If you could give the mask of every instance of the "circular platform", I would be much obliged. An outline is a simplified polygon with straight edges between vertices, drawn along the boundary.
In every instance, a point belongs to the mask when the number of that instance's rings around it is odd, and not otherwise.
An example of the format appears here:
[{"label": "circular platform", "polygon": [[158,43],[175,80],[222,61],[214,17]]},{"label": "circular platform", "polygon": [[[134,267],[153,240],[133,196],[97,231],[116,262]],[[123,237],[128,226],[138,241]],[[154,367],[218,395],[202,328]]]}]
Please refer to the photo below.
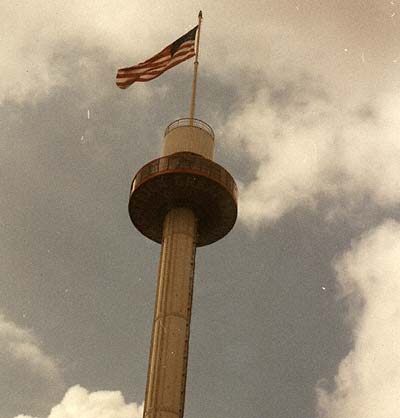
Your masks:
[{"label": "circular platform", "polygon": [[193,153],[180,152],[153,160],[140,169],[133,180],[129,203],[129,212],[132,222],[143,235],[161,244],[163,223],[166,214],[172,207],[188,207],[193,209],[198,219],[198,235],[197,246],[204,246],[212,243],[222,238],[232,229],[237,217],[237,187],[233,178],[223,167],[210,160]]}]

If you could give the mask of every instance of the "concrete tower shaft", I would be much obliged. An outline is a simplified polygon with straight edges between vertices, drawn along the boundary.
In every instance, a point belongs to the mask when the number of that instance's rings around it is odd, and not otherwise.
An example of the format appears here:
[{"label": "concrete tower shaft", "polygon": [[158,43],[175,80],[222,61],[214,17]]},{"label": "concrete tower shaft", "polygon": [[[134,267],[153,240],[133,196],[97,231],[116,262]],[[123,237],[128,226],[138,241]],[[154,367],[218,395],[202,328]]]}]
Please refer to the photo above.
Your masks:
[{"label": "concrete tower shaft", "polygon": [[193,289],[194,268],[196,247],[210,244],[225,236],[234,225],[237,215],[237,188],[232,176],[222,167],[212,161],[214,150],[214,135],[212,129],[204,122],[194,119],[182,119],[173,123],[166,129],[162,157],[148,163],[137,173],[132,183],[129,205],[129,211],[132,221],[139,231],[149,238],[162,244],[153,327],[144,411],[144,418],[183,418]]},{"label": "concrete tower shaft", "polygon": [[181,418],[183,414],[185,393],[191,314],[196,244],[196,218],[192,209],[182,208],[173,208],[168,213],[165,219],[161,252],[158,283],[147,384],[145,400],[144,417],[149,418]]}]

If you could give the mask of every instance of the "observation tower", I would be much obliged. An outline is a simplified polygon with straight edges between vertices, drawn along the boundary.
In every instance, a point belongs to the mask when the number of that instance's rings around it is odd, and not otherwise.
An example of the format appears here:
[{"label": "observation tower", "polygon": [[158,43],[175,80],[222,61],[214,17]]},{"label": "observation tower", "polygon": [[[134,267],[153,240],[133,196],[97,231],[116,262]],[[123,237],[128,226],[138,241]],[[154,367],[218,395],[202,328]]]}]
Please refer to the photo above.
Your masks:
[{"label": "observation tower", "polygon": [[237,217],[237,187],[233,178],[226,169],[214,162],[214,133],[209,125],[197,119],[189,118],[176,120],[168,126],[165,132],[162,156],[148,163],[139,170],[133,179],[129,202],[129,214],[134,225],[146,237],[161,244],[161,250],[156,298],[145,399],[144,418],[183,418],[188,358],[189,341],[196,248],[211,244],[222,238],[232,229]]}]

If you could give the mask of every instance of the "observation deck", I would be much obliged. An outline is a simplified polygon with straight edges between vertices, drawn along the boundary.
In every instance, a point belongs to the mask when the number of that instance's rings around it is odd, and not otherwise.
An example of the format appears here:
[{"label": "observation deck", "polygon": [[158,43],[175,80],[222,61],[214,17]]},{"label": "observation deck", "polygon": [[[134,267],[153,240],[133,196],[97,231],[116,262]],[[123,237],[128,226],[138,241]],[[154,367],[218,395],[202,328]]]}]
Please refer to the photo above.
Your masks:
[{"label": "observation deck", "polygon": [[[129,212],[132,222],[141,233],[153,241],[162,243],[163,223],[166,215],[170,209],[180,207],[192,208],[197,218],[198,228],[197,246],[204,246],[212,243],[222,238],[232,229],[237,217],[237,186],[232,176],[221,166],[211,160],[196,153],[184,151],[185,152],[176,152],[151,161],[139,170],[132,183],[129,202]],[[175,126],[171,125],[167,128],[166,136],[178,128],[182,129],[182,125]],[[191,126],[183,125],[184,128],[204,130],[204,126]],[[214,135],[210,127],[211,131],[206,131],[207,136]]]}]

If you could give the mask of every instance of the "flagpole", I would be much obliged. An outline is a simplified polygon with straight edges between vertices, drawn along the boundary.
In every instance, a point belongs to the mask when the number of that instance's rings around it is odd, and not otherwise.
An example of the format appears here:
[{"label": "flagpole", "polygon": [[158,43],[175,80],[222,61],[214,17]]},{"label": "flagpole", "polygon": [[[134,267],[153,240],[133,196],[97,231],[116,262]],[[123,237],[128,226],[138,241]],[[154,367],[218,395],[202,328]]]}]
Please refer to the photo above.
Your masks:
[{"label": "flagpole", "polygon": [[200,11],[198,17],[198,27],[196,45],[196,52],[194,66],[194,74],[192,84],[192,94],[189,119],[190,117],[190,125],[193,125],[193,122],[195,107],[196,90],[197,84],[197,77],[198,67],[199,61],[198,63],[199,47],[200,35],[201,27],[202,15],[202,11]]}]

